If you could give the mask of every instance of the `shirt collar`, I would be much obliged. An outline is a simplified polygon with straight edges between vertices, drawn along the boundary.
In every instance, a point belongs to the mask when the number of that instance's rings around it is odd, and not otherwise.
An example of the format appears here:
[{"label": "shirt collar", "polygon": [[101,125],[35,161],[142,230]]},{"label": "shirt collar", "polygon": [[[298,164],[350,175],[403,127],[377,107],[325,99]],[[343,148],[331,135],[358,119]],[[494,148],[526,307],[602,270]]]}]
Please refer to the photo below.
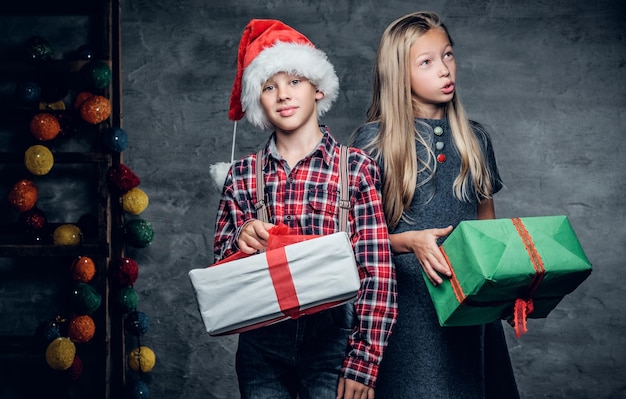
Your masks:
[{"label": "shirt collar", "polygon": [[[337,142],[332,136],[328,127],[324,125],[319,125],[320,130],[323,134],[323,136],[319,143],[306,157],[311,157],[320,154],[323,160],[327,167],[331,164],[335,147],[337,146]],[[281,159],[280,155],[277,149],[275,139],[275,133],[273,133],[268,142],[266,149],[266,154],[268,154],[272,157],[277,160]]]}]

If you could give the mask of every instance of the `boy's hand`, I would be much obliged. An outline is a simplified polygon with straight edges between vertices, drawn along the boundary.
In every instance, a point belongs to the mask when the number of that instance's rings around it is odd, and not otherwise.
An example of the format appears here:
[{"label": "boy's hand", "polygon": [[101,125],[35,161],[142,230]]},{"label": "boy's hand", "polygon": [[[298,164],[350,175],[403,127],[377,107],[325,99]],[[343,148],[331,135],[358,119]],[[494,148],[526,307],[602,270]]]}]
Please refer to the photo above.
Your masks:
[{"label": "boy's hand", "polygon": [[238,241],[238,245],[241,251],[247,254],[252,254],[256,252],[265,250],[267,247],[269,235],[269,229],[275,226],[270,223],[264,223],[258,219],[254,219],[245,223],[240,233]]},{"label": "boy's hand", "polygon": [[374,389],[367,386],[356,381],[340,377],[337,392],[337,399],[374,399],[375,395]]}]

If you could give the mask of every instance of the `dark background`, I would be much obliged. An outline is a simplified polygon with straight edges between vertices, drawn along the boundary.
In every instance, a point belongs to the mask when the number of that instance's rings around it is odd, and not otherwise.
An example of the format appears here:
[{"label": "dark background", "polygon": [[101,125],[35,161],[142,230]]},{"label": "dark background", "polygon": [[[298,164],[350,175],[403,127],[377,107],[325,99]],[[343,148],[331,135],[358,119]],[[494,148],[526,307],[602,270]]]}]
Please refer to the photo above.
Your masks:
[{"label": "dark background", "polygon": [[[622,279],[626,253],[624,143],[626,92],[626,4],[617,0],[555,2],[547,1],[409,1],[345,0],[323,1],[286,0],[217,2],[198,0],[124,0],[122,6],[122,52],[123,126],[130,138],[123,160],[141,179],[141,187],[150,197],[150,206],[141,216],[152,223],[156,235],[150,247],[128,252],[141,267],[135,287],[139,295],[139,308],[150,317],[150,329],[141,342],[156,352],[156,366],[146,378],[152,398],[238,398],[234,365],[236,336],[213,338],[204,332],[187,271],[211,264],[214,223],[219,194],[208,173],[210,163],[229,161],[232,125],[227,116],[229,98],[236,67],[236,52],[242,29],[251,18],[278,18],[308,36],[318,47],[326,51],[340,78],[341,92],[337,102],[323,120],[341,142],[364,120],[371,93],[371,72],[379,37],[387,24],[405,13],[427,9],[440,13],[454,38],[458,69],[457,89],[471,118],[490,126],[500,171],[507,187],[495,197],[497,217],[568,215],[595,271],[576,291],[565,298],[547,319],[530,319],[529,332],[517,340],[508,324],[505,328],[522,398],[626,398],[626,326]],[[237,158],[255,150],[268,138],[243,121],[238,127]]]}]

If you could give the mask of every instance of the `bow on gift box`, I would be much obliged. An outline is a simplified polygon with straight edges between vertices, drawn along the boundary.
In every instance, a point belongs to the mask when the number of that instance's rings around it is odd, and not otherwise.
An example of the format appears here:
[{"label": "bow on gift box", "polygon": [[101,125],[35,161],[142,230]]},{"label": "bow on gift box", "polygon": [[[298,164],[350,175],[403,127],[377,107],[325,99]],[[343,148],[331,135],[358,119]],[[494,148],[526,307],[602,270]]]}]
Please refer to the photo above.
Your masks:
[{"label": "bow on gift box", "polygon": [[537,288],[540,284],[545,274],[545,267],[543,261],[536,248],[530,235],[522,222],[519,218],[513,218],[512,221],[523,242],[524,246],[528,252],[530,260],[535,270],[535,274],[528,287],[528,292],[525,298],[517,298],[515,302],[513,318],[508,322],[514,327],[516,334],[517,339],[523,334],[527,332],[526,322],[528,315],[532,313],[534,309],[532,297]]}]

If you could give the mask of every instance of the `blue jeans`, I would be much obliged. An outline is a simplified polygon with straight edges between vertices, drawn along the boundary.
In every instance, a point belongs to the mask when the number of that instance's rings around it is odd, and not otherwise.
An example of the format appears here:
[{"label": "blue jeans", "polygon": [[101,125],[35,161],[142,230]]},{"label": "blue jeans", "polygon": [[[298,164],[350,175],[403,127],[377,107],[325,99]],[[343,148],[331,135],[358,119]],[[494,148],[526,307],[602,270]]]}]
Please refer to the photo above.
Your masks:
[{"label": "blue jeans", "polygon": [[343,305],[294,320],[287,320],[265,327],[240,334],[236,358],[236,367],[241,399],[335,399],[339,374],[348,349],[348,339],[355,321],[353,303]]}]

